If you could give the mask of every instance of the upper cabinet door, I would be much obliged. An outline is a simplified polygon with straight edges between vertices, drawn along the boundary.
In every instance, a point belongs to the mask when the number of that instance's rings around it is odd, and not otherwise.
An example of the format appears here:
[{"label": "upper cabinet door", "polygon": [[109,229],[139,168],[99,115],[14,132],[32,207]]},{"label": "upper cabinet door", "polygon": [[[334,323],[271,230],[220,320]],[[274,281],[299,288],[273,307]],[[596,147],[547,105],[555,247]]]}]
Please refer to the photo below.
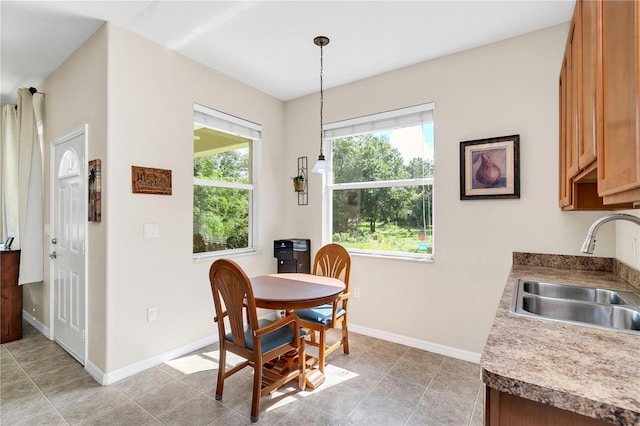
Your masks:
[{"label": "upper cabinet door", "polygon": [[602,104],[603,136],[597,143],[598,153],[598,194],[605,197],[605,202],[640,201],[640,158],[639,139],[640,127],[639,78],[639,55],[640,43],[639,39],[640,3],[636,1],[604,1],[598,3],[601,8]]},{"label": "upper cabinet door", "polygon": [[[580,136],[580,99],[581,95],[580,90],[581,45],[580,41],[581,23],[579,19],[574,19],[571,26],[565,55],[567,60],[567,78],[566,82],[567,98],[567,140],[565,156],[567,176],[569,178],[573,177],[579,172],[578,161],[578,143]],[[580,10],[577,3],[574,17],[579,15]]]},{"label": "upper cabinet door", "polygon": [[575,6],[580,8],[582,52],[581,99],[580,107],[581,127],[578,148],[578,163],[580,169],[584,169],[596,160],[596,140],[601,138],[602,128],[602,118],[596,107],[596,102],[598,86],[597,79],[599,63],[597,46],[598,26],[598,1],[579,1]]}]

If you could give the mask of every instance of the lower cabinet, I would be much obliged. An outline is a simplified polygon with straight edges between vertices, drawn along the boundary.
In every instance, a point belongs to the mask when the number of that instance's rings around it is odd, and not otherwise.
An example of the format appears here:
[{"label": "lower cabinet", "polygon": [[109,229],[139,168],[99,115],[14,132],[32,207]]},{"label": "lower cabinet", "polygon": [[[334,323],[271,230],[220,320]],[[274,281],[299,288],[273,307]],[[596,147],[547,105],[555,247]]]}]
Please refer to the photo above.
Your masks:
[{"label": "lower cabinet", "polygon": [[22,318],[23,300],[22,287],[18,284],[18,280],[20,260],[20,250],[0,250],[1,279],[0,304],[0,343],[5,343],[20,339],[22,338]]},{"label": "lower cabinet", "polygon": [[569,411],[502,392],[485,385],[485,408],[484,425],[489,426],[536,426],[540,425],[551,426],[584,426],[611,425],[609,423]]}]

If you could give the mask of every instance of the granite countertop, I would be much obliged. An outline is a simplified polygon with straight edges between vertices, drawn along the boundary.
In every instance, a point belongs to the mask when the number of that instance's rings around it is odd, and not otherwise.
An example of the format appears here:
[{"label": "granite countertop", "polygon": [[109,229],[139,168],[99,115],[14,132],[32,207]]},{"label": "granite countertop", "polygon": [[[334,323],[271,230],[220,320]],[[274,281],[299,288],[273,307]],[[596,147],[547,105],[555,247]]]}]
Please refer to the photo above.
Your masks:
[{"label": "granite countertop", "polygon": [[529,266],[546,262],[523,262],[529,265],[516,264],[517,257],[514,253],[514,262],[497,310],[495,319],[481,358],[482,380],[486,385],[499,391],[536,401],[619,425],[640,425],[640,335],[580,325],[521,316],[509,312],[515,282],[520,278],[526,278],[571,284],[631,290],[637,290],[613,272],[593,270],[561,269],[567,267]]}]

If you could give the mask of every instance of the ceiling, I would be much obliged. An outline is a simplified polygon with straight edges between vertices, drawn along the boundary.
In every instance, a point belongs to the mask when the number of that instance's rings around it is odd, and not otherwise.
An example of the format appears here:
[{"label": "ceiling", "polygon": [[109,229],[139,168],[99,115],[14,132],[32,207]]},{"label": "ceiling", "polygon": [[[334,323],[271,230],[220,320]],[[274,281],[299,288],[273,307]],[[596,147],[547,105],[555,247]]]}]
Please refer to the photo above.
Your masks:
[{"label": "ceiling", "polygon": [[324,88],[330,88],[407,66],[570,21],[575,0],[447,1],[89,1],[4,1],[0,2],[1,104],[14,103],[18,87],[38,86],[106,21],[153,41],[284,101],[319,91],[320,48],[313,43],[314,36],[324,35],[330,38],[330,44],[324,48]]}]

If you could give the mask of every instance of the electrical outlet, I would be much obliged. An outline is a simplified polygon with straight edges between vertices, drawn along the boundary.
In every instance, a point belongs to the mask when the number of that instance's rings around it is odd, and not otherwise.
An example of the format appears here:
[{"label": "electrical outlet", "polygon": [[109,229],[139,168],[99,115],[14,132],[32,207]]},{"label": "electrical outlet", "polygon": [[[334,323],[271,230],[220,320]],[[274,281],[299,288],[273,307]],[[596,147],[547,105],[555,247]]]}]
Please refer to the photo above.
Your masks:
[{"label": "electrical outlet", "polygon": [[157,318],[157,307],[149,307],[147,310],[147,320],[148,322],[155,321]]},{"label": "electrical outlet", "polygon": [[355,298],[359,298],[360,296],[360,291],[358,287],[355,287],[354,290],[354,296]]}]

